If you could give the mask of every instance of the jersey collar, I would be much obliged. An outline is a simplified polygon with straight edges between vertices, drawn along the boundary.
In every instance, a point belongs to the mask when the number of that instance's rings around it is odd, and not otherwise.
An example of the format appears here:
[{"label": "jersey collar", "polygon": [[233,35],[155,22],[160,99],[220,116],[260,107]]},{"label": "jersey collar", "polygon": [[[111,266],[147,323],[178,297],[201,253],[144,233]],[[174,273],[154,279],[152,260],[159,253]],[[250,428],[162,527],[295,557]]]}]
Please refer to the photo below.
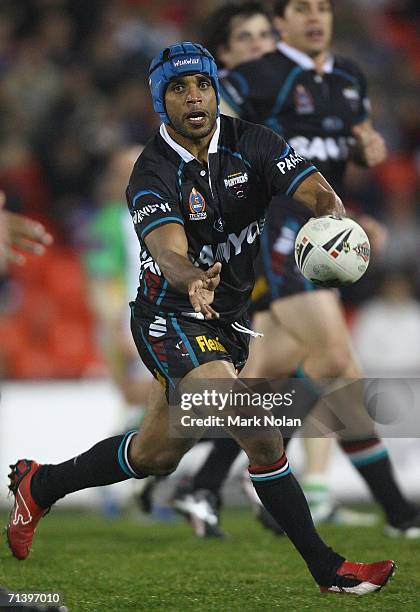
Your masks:
[{"label": "jersey collar", "polygon": [[[185,163],[187,163],[196,159],[191,153],[172,139],[168,132],[164,123],[162,123],[160,127],[160,135],[173,150],[182,158]],[[214,134],[209,144],[209,154],[213,153],[217,153],[218,144],[220,132],[220,116],[216,120],[216,129]]]},{"label": "jersey collar", "polygon": [[[308,55],[301,51],[291,46],[284,42],[278,42],[277,45],[277,49],[286,56],[293,61],[306,70],[315,70],[315,64],[313,60]],[[330,73],[333,71],[334,59],[330,53],[327,57],[324,63],[323,70],[324,73]]]}]

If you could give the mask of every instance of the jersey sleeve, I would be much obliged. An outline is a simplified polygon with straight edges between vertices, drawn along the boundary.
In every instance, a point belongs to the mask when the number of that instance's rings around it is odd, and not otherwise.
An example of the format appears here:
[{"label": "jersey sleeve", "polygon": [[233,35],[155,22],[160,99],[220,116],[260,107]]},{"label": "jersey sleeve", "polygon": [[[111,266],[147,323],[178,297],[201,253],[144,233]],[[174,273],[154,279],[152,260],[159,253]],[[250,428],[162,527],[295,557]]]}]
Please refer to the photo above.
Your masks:
[{"label": "jersey sleeve", "polygon": [[296,190],[305,178],[318,171],[314,165],[296,153],[292,146],[287,143],[283,138],[269,129],[258,125],[258,134],[255,140],[257,144],[256,150],[257,158],[255,161],[256,166],[266,185],[268,192],[272,197],[276,195],[284,195],[292,197]]},{"label": "jersey sleeve", "polygon": [[177,193],[161,178],[153,172],[144,172],[135,167],[132,174],[126,193],[127,201],[137,235],[141,241],[144,241],[149,232],[156,228],[169,223],[176,223],[184,225],[184,221],[179,206]]}]

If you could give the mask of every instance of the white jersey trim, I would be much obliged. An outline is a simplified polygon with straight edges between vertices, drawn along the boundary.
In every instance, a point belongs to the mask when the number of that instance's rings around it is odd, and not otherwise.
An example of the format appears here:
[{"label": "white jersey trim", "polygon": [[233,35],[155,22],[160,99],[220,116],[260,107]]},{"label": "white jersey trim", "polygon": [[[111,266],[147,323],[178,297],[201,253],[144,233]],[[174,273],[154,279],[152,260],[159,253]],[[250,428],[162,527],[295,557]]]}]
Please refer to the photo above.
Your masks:
[{"label": "white jersey trim", "polygon": [[[315,63],[310,56],[303,52],[291,46],[284,42],[278,42],[276,48],[290,59],[306,70],[315,70],[316,68]],[[323,73],[332,73],[334,66],[334,60],[333,55],[329,54],[326,59],[322,68]]]}]

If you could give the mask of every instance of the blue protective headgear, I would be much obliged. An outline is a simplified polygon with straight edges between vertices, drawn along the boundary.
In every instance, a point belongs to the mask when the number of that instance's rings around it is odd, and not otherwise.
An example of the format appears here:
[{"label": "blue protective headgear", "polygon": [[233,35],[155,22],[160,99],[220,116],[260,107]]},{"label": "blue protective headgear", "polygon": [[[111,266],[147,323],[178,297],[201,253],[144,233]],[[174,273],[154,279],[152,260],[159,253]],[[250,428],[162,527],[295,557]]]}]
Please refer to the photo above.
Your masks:
[{"label": "blue protective headgear", "polygon": [[220,93],[219,86],[217,68],[214,58],[207,49],[200,44],[188,42],[174,44],[160,52],[151,62],[149,70],[149,82],[154,110],[158,113],[165,124],[171,123],[166,112],[164,99],[167,86],[171,80],[180,75],[200,73],[209,76],[216,94],[218,113],[219,114]]}]

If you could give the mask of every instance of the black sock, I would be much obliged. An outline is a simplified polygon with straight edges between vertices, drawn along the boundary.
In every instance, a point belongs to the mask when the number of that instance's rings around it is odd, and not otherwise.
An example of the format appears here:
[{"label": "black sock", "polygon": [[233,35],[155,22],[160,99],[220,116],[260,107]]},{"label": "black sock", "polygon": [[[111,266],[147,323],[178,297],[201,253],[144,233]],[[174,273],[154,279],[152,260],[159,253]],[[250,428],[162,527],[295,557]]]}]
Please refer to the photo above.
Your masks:
[{"label": "black sock", "polygon": [[336,571],[345,559],[325,544],[316,531],[306,499],[297,481],[292,474],[285,453],[279,461],[273,465],[257,467],[249,467],[250,476],[257,493],[265,508],[283,529],[303,558],[316,582],[323,587],[333,584]]},{"label": "black sock", "polygon": [[372,494],[385,511],[388,521],[394,525],[412,519],[417,513],[417,508],[406,499],[400,489],[395,479],[392,466],[386,448],[379,438],[370,438],[364,440],[340,441],[340,445],[354,466],[366,482]]},{"label": "black sock", "polygon": [[230,469],[241,450],[240,446],[234,439],[230,438],[217,438],[213,440],[213,447],[209,455],[200,469],[195,475],[191,484],[193,490],[205,489],[209,490],[219,499],[222,486],[229,473]]},{"label": "black sock", "polygon": [[128,461],[128,447],[132,437],[136,432],[132,431],[122,435],[103,440],[84,453],[57,465],[45,464],[34,475],[31,482],[31,492],[36,503],[43,508],[49,507],[59,499],[70,493],[87,488],[112,484],[132,478],[143,478],[148,475],[135,473]]}]

